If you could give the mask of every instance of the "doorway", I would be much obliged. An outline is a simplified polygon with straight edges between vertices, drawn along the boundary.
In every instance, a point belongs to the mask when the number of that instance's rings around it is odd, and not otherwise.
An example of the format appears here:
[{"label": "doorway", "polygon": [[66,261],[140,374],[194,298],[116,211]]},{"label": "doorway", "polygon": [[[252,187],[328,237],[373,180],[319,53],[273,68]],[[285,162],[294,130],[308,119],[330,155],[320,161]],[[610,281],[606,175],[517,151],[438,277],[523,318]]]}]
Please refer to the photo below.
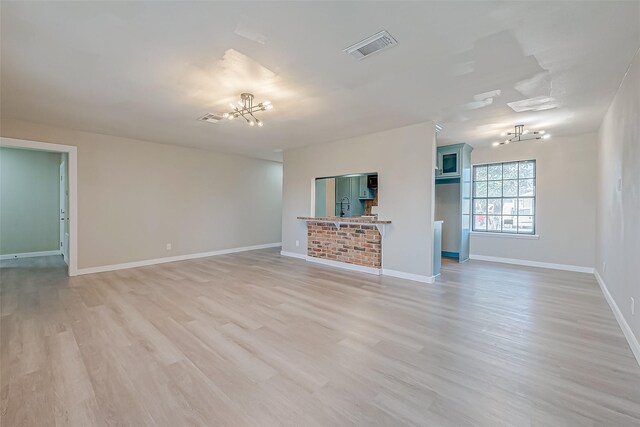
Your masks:
[{"label": "doorway", "polygon": [[59,183],[54,184],[59,194],[53,208],[59,214],[54,218],[57,223],[54,238],[58,246],[56,252],[61,255],[68,266],[68,276],[77,276],[77,148],[73,146],[1,137],[0,142],[0,147],[54,153],[61,153],[61,158],[57,167],[59,174],[54,171],[54,179],[59,176]]}]

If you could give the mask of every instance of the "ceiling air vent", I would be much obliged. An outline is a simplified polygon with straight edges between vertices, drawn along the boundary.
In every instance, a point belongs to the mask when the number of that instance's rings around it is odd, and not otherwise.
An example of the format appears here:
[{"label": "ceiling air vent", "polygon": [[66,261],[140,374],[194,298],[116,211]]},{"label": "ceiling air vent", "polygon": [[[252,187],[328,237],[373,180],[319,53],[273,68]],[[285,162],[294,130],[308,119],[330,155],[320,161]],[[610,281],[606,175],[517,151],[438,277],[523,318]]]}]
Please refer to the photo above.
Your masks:
[{"label": "ceiling air vent", "polygon": [[344,52],[360,60],[374,53],[391,47],[397,45],[397,41],[386,31],[382,31],[359,42],[345,49]]},{"label": "ceiling air vent", "polygon": [[222,120],[223,120],[223,117],[215,114],[209,113],[197,119],[201,121],[212,123],[217,123]]}]

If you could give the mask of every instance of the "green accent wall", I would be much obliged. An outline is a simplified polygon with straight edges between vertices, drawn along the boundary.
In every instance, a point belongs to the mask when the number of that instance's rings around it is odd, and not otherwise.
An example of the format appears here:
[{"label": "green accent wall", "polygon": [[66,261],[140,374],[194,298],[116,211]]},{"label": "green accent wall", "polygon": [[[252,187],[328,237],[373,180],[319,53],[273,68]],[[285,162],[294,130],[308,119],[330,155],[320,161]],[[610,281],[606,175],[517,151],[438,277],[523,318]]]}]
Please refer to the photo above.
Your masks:
[{"label": "green accent wall", "polygon": [[[315,215],[317,217],[321,217],[328,216],[326,210],[326,193],[327,179],[316,179],[315,184],[315,208],[316,206]],[[329,216],[333,215],[332,211]]]},{"label": "green accent wall", "polygon": [[59,178],[61,154],[46,152],[1,147],[0,152],[0,255],[58,250],[60,237],[59,220]]}]

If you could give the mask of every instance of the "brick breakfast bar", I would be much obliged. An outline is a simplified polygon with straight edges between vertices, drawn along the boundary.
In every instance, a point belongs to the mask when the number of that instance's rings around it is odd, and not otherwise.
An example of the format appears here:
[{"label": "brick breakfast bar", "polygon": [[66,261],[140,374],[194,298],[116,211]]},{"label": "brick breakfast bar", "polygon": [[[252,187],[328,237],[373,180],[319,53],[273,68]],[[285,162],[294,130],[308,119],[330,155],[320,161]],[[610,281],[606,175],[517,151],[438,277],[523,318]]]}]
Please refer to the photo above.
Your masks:
[{"label": "brick breakfast bar", "polygon": [[386,224],[390,225],[391,221],[383,221],[368,217],[297,217],[307,222],[307,255],[311,257],[380,269],[382,262],[382,236],[381,232]]}]

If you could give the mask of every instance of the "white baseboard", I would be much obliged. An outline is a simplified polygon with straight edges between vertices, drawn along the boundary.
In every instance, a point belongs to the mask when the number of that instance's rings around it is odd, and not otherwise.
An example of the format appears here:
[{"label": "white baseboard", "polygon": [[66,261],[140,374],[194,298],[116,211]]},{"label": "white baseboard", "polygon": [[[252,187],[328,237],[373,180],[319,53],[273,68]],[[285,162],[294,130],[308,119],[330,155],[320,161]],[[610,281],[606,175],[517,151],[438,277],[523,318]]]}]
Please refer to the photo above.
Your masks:
[{"label": "white baseboard", "polygon": [[383,269],[381,274],[388,276],[409,280],[425,283],[434,283],[436,276],[431,276],[421,275],[399,271],[387,269]]},{"label": "white baseboard", "polygon": [[279,247],[281,246],[281,242],[273,243],[250,246],[207,252],[169,257],[117,264],[77,269],[77,275],[81,275],[126,269],[152,265],[208,257],[235,253],[268,248]]},{"label": "white baseboard", "polygon": [[470,254],[470,260],[476,260],[494,262],[526,266],[560,270],[593,274],[594,272],[594,268],[580,266],[561,264],[550,263],[517,259]]},{"label": "white baseboard", "polygon": [[409,280],[425,283],[434,283],[436,276],[427,276],[386,269],[379,269],[341,262],[313,257],[307,255],[291,252],[281,251],[281,255],[294,258],[303,259],[307,261],[349,270],[367,273],[377,275],[384,275]]},{"label": "white baseboard", "polygon": [[639,365],[640,365],[640,344],[638,341],[619,308],[609,291],[598,271],[595,271],[595,276],[602,291],[622,331]]},{"label": "white baseboard", "polygon": [[301,259],[307,260],[307,255],[303,254],[295,253],[296,252],[280,251],[281,255],[283,256]]},{"label": "white baseboard", "polygon": [[52,251],[44,251],[36,252],[22,253],[12,254],[0,255],[0,260],[16,259],[25,258],[45,256],[61,255],[61,250],[54,250]]}]

